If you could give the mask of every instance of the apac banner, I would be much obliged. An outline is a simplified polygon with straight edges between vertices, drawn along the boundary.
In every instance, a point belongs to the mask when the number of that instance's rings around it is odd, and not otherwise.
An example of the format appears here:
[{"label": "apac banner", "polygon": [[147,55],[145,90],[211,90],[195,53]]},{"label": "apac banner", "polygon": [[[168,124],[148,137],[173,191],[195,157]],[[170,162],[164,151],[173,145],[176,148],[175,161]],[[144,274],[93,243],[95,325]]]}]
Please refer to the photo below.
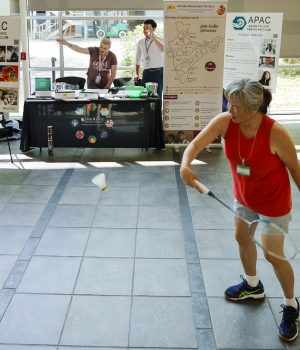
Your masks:
[{"label": "apac banner", "polygon": [[227,1],[174,1],[164,0],[164,36],[165,50],[163,112],[163,124],[166,144],[188,144],[200,130],[204,128],[213,117],[222,111],[223,81],[225,31],[226,23]]},{"label": "apac banner", "polygon": [[17,112],[19,111],[19,72],[20,44],[20,17],[0,17],[0,112],[4,113]]},{"label": "apac banner", "polygon": [[280,50],[283,15],[283,13],[228,13],[226,27],[225,57],[224,70],[224,88],[233,81],[244,78],[248,78],[259,81],[265,87],[275,92],[276,88],[277,72]]}]

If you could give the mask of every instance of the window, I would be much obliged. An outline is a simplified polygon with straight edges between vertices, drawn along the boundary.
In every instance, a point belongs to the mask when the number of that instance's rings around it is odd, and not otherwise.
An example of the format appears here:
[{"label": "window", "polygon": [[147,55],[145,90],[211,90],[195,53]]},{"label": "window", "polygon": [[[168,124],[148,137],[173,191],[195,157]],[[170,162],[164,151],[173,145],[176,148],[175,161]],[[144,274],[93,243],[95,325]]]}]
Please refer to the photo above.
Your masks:
[{"label": "window", "polygon": [[117,55],[118,61],[118,68],[117,77],[134,76],[135,72],[135,50],[137,41],[143,33],[142,30],[142,23],[147,18],[152,18],[158,23],[158,27],[157,31],[163,32],[163,11],[119,11],[67,11],[63,12],[57,11],[38,12],[32,11],[28,17],[29,43],[29,61],[30,69],[31,91],[33,91],[35,77],[40,76],[52,76],[54,81],[58,76],[69,75],[74,75],[86,78],[86,74],[89,63],[89,56],[84,54],[77,53],[65,46],[61,47],[55,40],[62,36],[68,41],[72,43],[83,47],[98,46],[103,36],[109,36],[112,41],[112,46],[111,50]]},{"label": "window", "polygon": [[300,111],[300,93],[299,95],[300,87],[300,58],[281,58],[279,62],[278,74],[277,79],[277,86],[276,91],[273,95],[273,99],[271,103],[271,112],[277,113],[278,112],[294,113]]},{"label": "window", "polygon": [[[118,56],[118,68],[117,77],[133,77],[135,73],[135,53],[136,43],[142,34],[142,23],[147,18],[153,18],[158,24],[157,32],[163,37],[163,11],[127,11],[116,10],[112,11],[30,11],[27,18],[28,22],[30,80],[31,92],[33,92],[35,77],[51,77],[53,82],[57,77],[65,75],[74,75],[86,78],[86,74],[90,56],[77,53],[66,47],[61,48],[55,40],[63,35],[70,42],[84,47],[93,46],[98,46],[103,35],[111,36],[112,42],[112,51]],[[271,104],[271,112],[276,114],[280,111],[293,112],[300,110],[300,94],[296,92],[300,90],[300,58],[281,58],[277,80],[277,89],[273,96],[273,100]],[[24,102],[20,98],[20,110]],[[23,90],[19,91],[23,96]],[[20,86],[22,88],[22,79]]]}]

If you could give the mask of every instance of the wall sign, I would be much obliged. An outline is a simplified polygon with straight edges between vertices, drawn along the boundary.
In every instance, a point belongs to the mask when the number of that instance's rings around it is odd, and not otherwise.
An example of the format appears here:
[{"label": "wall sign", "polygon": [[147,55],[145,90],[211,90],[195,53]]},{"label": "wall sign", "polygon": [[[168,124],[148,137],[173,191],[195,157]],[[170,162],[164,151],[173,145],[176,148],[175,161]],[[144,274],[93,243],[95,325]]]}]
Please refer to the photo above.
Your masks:
[{"label": "wall sign", "polygon": [[19,64],[20,42],[20,17],[0,17],[0,112],[6,113],[13,112],[18,112],[19,108],[18,106],[19,102]]}]

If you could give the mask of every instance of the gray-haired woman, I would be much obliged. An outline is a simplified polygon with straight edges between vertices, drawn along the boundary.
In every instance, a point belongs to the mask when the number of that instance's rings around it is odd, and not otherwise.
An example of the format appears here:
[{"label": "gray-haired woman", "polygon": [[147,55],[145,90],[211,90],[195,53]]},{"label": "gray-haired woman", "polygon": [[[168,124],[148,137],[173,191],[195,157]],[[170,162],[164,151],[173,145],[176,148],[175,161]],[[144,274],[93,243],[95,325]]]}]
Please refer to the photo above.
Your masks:
[{"label": "gray-haired woman", "polygon": [[[288,170],[300,191],[300,169],[294,144],[285,129],[266,114],[272,98],[271,92],[259,83],[248,79],[244,79],[230,84],[225,91],[225,96],[228,101],[228,111],[220,114],[213,118],[209,123],[188,146],[184,152],[181,167],[181,176],[184,182],[202,192],[194,182],[200,179],[190,168],[192,162],[203,149],[220,135],[224,140],[224,151],[230,166],[233,180],[234,204],[234,210],[244,218],[258,218],[262,215],[272,221],[275,217],[278,225],[282,225],[287,230],[291,215],[291,191]],[[229,287],[225,291],[225,298],[237,301],[248,299],[260,299],[265,297],[265,290],[257,275],[256,266],[257,256],[256,247],[248,232],[248,224],[235,216],[235,233],[239,248],[240,258],[244,269],[245,279],[239,284]],[[279,329],[279,335],[283,340],[291,341],[297,338],[298,332],[299,303],[294,294],[294,275],[293,270],[289,262],[274,257],[265,252],[265,257],[271,264],[283,290],[284,297],[283,316]],[[283,249],[283,240],[277,240],[274,235],[264,233],[263,238],[277,249]]]},{"label": "gray-haired woman", "polygon": [[88,88],[94,89],[105,88],[110,88],[116,76],[117,68],[117,59],[115,54],[110,50],[111,46],[111,42],[110,38],[104,37],[100,43],[100,47],[89,47],[85,48],[71,43],[62,38],[57,40],[58,44],[64,45],[68,47],[76,52],[90,55],[90,59],[89,66],[87,73],[88,80],[87,84]]}]

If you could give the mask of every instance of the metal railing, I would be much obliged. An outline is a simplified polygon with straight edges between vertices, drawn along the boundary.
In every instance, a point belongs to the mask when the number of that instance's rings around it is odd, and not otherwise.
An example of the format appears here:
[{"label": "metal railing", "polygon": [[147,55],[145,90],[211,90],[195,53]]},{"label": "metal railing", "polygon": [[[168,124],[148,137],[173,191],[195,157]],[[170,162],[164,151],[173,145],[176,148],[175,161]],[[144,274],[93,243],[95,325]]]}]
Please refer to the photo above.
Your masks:
[{"label": "metal railing", "polygon": [[32,39],[46,39],[49,34],[50,33],[58,30],[58,24],[56,20],[47,20],[43,23],[37,23],[38,20],[36,20],[34,24],[33,22],[33,29],[30,33],[31,40]]}]

